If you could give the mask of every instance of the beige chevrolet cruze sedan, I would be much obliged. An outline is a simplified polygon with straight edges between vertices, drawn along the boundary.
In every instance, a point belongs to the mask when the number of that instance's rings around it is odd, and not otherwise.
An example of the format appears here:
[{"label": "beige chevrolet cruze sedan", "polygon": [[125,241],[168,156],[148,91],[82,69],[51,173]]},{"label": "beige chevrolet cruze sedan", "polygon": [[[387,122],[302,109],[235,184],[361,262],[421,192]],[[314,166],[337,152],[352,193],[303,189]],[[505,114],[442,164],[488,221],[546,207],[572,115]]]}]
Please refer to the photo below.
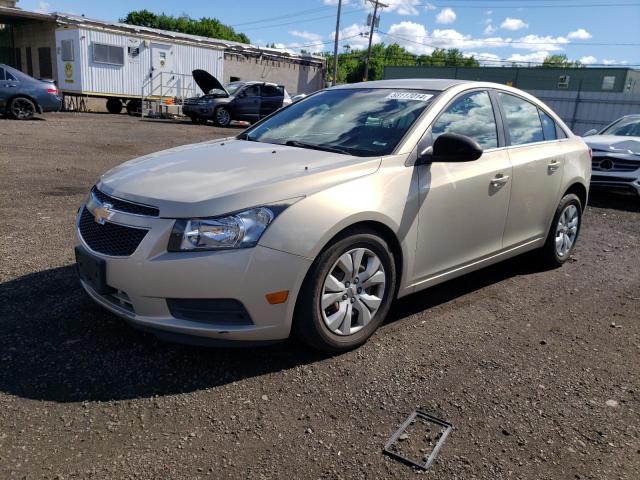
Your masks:
[{"label": "beige chevrolet cruze sedan", "polygon": [[166,339],[209,344],[249,344],[287,339],[291,334],[318,349],[337,353],[363,344],[383,321],[393,299],[422,291],[428,287],[533,249],[551,266],[559,266],[569,258],[578,238],[591,174],[590,150],[547,106],[525,92],[498,84],[448,80],[396,80],[347,85],[320,91],[273,114],[235,137],[179,147],[129,161],[104,174],[92,189],[77,218],[77,264],[82,285],[94,301],[133,324]]}]

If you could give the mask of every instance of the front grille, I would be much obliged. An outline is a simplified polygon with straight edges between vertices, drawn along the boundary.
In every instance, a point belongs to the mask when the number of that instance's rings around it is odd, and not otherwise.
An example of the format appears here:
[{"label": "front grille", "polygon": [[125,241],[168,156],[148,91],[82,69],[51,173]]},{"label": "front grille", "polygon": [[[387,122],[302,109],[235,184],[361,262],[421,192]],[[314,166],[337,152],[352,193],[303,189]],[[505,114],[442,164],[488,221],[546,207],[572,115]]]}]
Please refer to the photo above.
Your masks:
[{"label": "front grille", "polygon": [[114,256],[129,256],[133,254],[149,230],[124,226],[107,222],[103,225],[95,222],[94,217],[88,209],[84,206],[78,226],[80,234],[85,242],[93,251],[107,255]]},{"label": "front grille", "polygon": [[249,314],[241,302],[234,299],[167,299],[167,304],[171,314],[175,318],[197,322],[209,323],[219,325],[252,325],[253,323]]},{"label": "front grille", "polygon": [[159,209],[155,207],[149,206],[128,201],[113,197],[102,192],[94,186],[91,191],[94,196],[102,203],[107,203],[111,204],[114,210],[139,215],[159,217]]},{"label": "front grille", "polygon": [[630,183],[634,181],[634,179],[632,178],[621,177],[615,176],[593,175],[592,174],[591,181],[600,182],[626,182]]},{"label": "front grille", "polygon": [[634,171],[640,168],[640,161],[628,160],[611,157],[604,157],[594,156],[592,160],[592,171],[612,171],[625,172]]}]

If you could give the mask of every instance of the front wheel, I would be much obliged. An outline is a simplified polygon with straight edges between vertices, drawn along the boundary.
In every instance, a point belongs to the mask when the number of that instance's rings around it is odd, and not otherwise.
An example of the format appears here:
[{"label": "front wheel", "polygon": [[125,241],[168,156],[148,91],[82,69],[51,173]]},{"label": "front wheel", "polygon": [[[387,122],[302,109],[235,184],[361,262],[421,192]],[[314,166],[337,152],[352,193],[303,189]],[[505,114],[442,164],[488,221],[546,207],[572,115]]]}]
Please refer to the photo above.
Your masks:
[{"label": "front wheel", "polygon": [[558,267],[565,263],[570,257],[575,247],[580,230],[582,218],[582,206],[579,198],[574,194],[568,194],[563,197],[558,206],[545,244],[540,251],[543,260],[549,267]]},{"label": "front wheel", "polygon": [[218,107],[215,111],[215,124],[221,127],[226,127],[230,125],[231,121],[231,115],[229,111],[226,107]]},{"label": "front wheel", "polygon": [[383,321],[387,314],[395,293],[396,277],[396,267],[394,258],[386,241],[373,232],[362,232],[349,235],[337,241],[321,253],[313,264],[302,288],[296,310],[294,322],[294,334],[305,343],[319,350],[331,353],[343,352],[362,345],[375,331]]},{"label": "front wheel", "polygon": [[10,101],[8,108],[8,112],[11,117],[18,120],[28,120],[34,117],[36,111],[36,107],[34,103],[30,99],[23,97],[16,97]]}]

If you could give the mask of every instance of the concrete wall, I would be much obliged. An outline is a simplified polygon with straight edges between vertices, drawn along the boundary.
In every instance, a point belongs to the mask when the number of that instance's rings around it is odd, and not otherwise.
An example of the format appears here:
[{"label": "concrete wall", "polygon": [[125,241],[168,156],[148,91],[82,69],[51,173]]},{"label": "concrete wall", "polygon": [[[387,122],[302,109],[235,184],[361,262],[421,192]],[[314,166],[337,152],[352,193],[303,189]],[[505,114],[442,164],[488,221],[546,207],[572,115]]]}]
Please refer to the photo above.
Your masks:
[{"label": "concrete wall", "polygon": [[22,71],[28,74],[27,55],[27,47],[31,47],[31,52],[32,76],[37,78],[45,76],[40,73],[40,67],[39,48],[45,47],[50,49],[53,80],[57,80],[55,30],[55,24],[52,22],[47,22],[31,21],[33,22],[22,23],[14,25],[14,47],[20,50],[20,56],[21,64],[17,67]]},{"label": "concrete wall", "polygon": [[231,53],[225,53],[224,62],[224,78],[221,83],[226,83],[233,80],[253,80],[270,82],[283,85],[291,95],[302,93],[311,93],[324,87],[324,66],[320,64],[304,64],[309,62],[300,63],[292,60],[268,58]]}]

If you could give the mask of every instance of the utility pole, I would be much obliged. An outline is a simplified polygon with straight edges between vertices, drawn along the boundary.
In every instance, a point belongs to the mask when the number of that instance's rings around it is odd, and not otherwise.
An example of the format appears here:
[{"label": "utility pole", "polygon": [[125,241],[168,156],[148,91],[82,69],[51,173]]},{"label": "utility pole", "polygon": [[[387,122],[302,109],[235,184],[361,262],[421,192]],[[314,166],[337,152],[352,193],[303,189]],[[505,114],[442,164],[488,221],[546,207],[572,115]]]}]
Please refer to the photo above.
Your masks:
[{"label": "utility pole", "polygon": [[337,85],[337,77],[338,55],[338,45],[339,41],[340,21],[342,0],[339,0],[338,4],[336,24],[335,37],[334,49],[333,68],[333,86]]},{"label": "utility pole", "polygon": [[388,5],[382,3],[378,0],[368,0],[374,4],[374,10],[373,15],[371,19],[371,23],[369,35],[368,49],[366,58],[365,63],[365,68],[363,81],[368,81],[368,76],[369,66],[371,51],[374,28],[377,22],[377,15],[378,7],[388,7]]}]

